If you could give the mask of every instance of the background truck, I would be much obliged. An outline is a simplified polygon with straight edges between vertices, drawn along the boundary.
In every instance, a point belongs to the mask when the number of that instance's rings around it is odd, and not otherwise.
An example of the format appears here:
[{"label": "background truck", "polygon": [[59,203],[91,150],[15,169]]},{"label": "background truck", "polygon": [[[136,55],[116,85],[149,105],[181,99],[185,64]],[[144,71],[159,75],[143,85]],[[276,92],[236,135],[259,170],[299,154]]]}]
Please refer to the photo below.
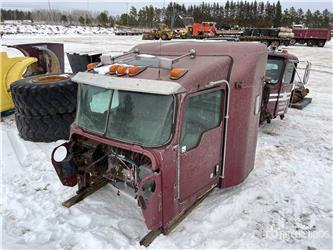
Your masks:
[{"label": "background truck", "polygon": [[198,42],[190,41],[175,43],[153,43],[138,45],[129,52],[117,57],[101,56],[101,63],[88,72],[79,72],[71,79],[79,84],[77,115],[73,124],[69,141],[55,148],[52,154],[52,163],[63,185],[72,187],[78,185],[78,194],[63,203],[65,207],[70,207],[106,184],[111,183],[117,189],[129,193],[137,202],[140,207],[147,226],[151,231],[142,239],[141,244],[148,245],[160,233],[167,234],[202,200],[215,188],[225,188],[237,185],[244,181],[254,166],[262,90],[267,60],[267,47],[261,44],[253,43]]},{"label": "background truck", "polygon": [[291,29],[285,28],[245,28],[241,34],[240,32],[239,40],[242,41],[258,41],[266,45],[267,46],[278,47],[279,45],[283,45],[288,46],[290,43],[291,38],[295,37],[294,36]]},{"label": "background truck", "polygon": [[313,46],[324,47],[326,42],[331,40],[331,30],[329,29],[308,28],[307,28],[295,28],[293,29],[294,37],[290,40],[290,44],[293,45],[297,43],[302,44],[307,44],[307,46]]},{"label": "background truck", "polygon": [[282,27],[280,28],[246,28],[241,31],[237,30],[217,31],[215,38],[232,38],[237,39],[241,41],[258,41],[268,46],[277,47],[281,45],[287,46],[291,45],[295,45],[297,43],[302,44],[306,44],[309,46],[314,46],[324,47],[325,43],[331,39],[330,29],[306,28],[295,28],[291,29]]},{"label": "background truck", "polygon": [[[308,61],[300,62],[297,57],[289,53],[285,50],[281,51],[270,51],[268,55],[268,59],[266,67],[266,72],[265,85],[263,89],[262,101],[261,106],[260,123],[267,121],[269,124],[272,119],[279,117],[283,119],[290,105],[302,106],[304,107],[309,102],[304,102],[304,98],[308,93],[304,86],[308,81],[311,65]],[[300,64],[302,69],[298,69]],[[295,97],[297,92],[297,98]]]}]

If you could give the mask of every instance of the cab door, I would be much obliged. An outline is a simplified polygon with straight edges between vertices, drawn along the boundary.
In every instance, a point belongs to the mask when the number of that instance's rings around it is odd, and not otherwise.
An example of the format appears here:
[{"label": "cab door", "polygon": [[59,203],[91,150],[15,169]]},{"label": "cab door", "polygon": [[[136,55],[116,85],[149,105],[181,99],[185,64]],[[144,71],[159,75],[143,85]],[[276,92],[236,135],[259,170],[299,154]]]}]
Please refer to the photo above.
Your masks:
[{"label": "cab door", "polygon": [[215,88],[207,91],[201,91],[187,97],[182,110],[181,132],[179,144],[180,148],[179,156],[178,183],[179,188],[178,193],[179,200],[183,201],[209,188],[213,185],[218,183],[219,175],[221,168],[223,133],[223,121],[224,113],[225,93],[224,89],[219,88]]},{"label": "cab door", "polygon": [[285,68],[283,75],[282,82],[279,93],[278,97],[278,101],[276,109],[276,116],[280,115],[282,117],[287,111],[289,105],[291,94],[293,87],[293,82],[295,71],[295,69],[297,65],[295,61],[289,60],[286,64]]},{"label": "cab door", "polygon": [[269,119],[272,119],[276,117],[276,109],[278,101],[279,96],[279,92],[281,88],[282,75],[282,71],[284,66],[284,59],[280,57],[274,56],[269,56],[268,59],[266,67],[266,72],[267,82],[264,87],[263,97],[263,101],[267,103],[266,110],[263,110],[269,114]]}]

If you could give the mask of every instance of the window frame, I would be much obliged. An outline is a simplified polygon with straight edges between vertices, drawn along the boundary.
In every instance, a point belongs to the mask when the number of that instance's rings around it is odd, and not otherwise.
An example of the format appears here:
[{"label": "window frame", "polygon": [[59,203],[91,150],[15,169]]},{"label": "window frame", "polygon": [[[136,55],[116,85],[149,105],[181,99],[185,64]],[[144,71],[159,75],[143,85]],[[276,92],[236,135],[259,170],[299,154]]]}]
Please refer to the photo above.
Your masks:
[{"label": "window frame", "polygon": [[[179,109],[179,103],[178,96],[177,94],[173,94],[171,95],[173,100],[173,111],[171,128],[170,135],[167,141],[160,145],[144,145],[140,143],[136,143],[128,141],[122,140],[116,138],[112,138],[106,135],[108,126],[109,126],[109,117],[111,113],[111,109],[113,97],[115,92],[115,89],[110,89],[111,92],[112,90],[111,98],[109,104],[109,110],[108,114],[106,118],[106,122],[105,127],[103,132],[100,132],[96,131],[83,127],[79,124],[75,121],[77,121],[77,117],[79,114],[80,105],[79,105],[81,101],[81,85],[85,85],[92,86],[88,84],[84,84],[80,83],[79,85],[78,83],[77,106],[77,110],[74,122],[74,124],[80,128],[84,131],[88,133],[97,135],[97,136],[122,143],[141,146],[141,147],[148,148],[160,148],[170,144],[173,140],[175,138],[177,125],[177,120]],[[100,88],[102,87],[97,87]],[[130,92],[132,91],[127,91]],[[146,93],[149,94],[151,93]]]},{"label": "window frame", "polygon": [[182,116],[180,120],[180,124],[179,129],[180,131],[178,140],[179,144],[180,149],[181,148],[185,145],[182,145],[183,126],[185,122],[185,116],[186,108],[190,98],[193,97],[214,92],[219,91],[221,92],[220,109],[220,117],[219,121],[217,125],[206,130],[201,133],[195,146],[191,148],[186,150],[185,152],[181,152],[181,154],[184,154],[189,152],[195,149],[200,145],[203,135],[208,132],[219,127],[221,127],[221,124],[223,124],[224,120],[225,109],[226,93],[224,86],[217,87],[198,91],[193,93],[188,94],[184,99],[182,106]]},{"label": "window frame", "polygon": [[[284,72],[285,66],[285,59],[280,57],[272,56],[268,56],[268,58],[267,63],[269,59],[278,60],[280,60],[282,62],[281,67],[279,72],[279,76],[277,81],[273,83],[274,82],[268,82],[266,83],[272,86],[275,86],[281,83],[283,78],[284,74],[280,74],[282,73],[283,70]],[[266,72],[267,70],[265,67],[265,75],[266,77]],[[267,65],[266,66],[267,68]]]},{"label": "window frame", "polygon": [[[288,85],[293,84],[296,70],[297,65],[296,67],[296,64],[295,66],[296,62],[291,60],[289,61],[287,61],[286,65],[285,63],[284,73],[282,77],[282,82],[284,85]],[[291,64],[293,66],[293,70],[290,80],[290,82],[285,82],[285,76],[287,71],[286,71],[289,64]]]}]

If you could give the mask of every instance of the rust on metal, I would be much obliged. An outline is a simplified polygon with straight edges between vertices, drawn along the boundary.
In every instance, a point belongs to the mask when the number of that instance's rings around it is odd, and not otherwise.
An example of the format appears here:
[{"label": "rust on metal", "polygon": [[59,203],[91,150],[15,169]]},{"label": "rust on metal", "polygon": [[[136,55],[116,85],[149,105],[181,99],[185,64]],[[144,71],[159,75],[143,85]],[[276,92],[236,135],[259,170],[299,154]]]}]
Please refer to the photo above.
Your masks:
[{"label": "rust on metal", "polygon": [[65,74],[61,74],[63,75],[48,75],[44,76],[36,77],[32,80],[34,83],[53,83],[57,81],[61,81],[69,79],[69,76]]}]

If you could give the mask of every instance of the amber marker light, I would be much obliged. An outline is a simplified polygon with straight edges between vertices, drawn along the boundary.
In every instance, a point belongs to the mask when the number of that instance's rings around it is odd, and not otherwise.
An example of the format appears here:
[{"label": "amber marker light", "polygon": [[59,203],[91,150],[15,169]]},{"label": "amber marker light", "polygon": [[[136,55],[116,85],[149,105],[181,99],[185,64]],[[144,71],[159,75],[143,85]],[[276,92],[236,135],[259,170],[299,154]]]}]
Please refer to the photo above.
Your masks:
[{"label": "amber marker light", "polygon": [[171,70],[169,75],[170,77],[170,79],[175,80],[180,78],[186,74],[188,70],[180,68],[175,68]]},{"label": "amber marker light", "polygon": [[116,71],[117,76],[122,76],[126,74],[127,72],[128,67],[126,66],[119,66]]},{"label": "amber marker light", "polygon": [[109,69],[109,74],[116,74],[116,72],[118,68],[120,65],[116,64],[114,64],[110,66]]},{"label": "amber marker light", "polygon": [[128,74],[129,76],[133,76],[137,75],[146,69],[148,67],[142,66],[131,66],[133,67],[129,67],[128,70]]},{"label": "amber marker light", "polygon": [[93,70],[96,66],[98,64],[94,63],[91,63],[87,64],[87,69],[88,71]]},{"label": "amber marker light", "polygon": [[129,67],[128,70],[128,75],[133,76],[139,73],[140,72],[140,68],[137,66],[131,66],[133,67]]}]

